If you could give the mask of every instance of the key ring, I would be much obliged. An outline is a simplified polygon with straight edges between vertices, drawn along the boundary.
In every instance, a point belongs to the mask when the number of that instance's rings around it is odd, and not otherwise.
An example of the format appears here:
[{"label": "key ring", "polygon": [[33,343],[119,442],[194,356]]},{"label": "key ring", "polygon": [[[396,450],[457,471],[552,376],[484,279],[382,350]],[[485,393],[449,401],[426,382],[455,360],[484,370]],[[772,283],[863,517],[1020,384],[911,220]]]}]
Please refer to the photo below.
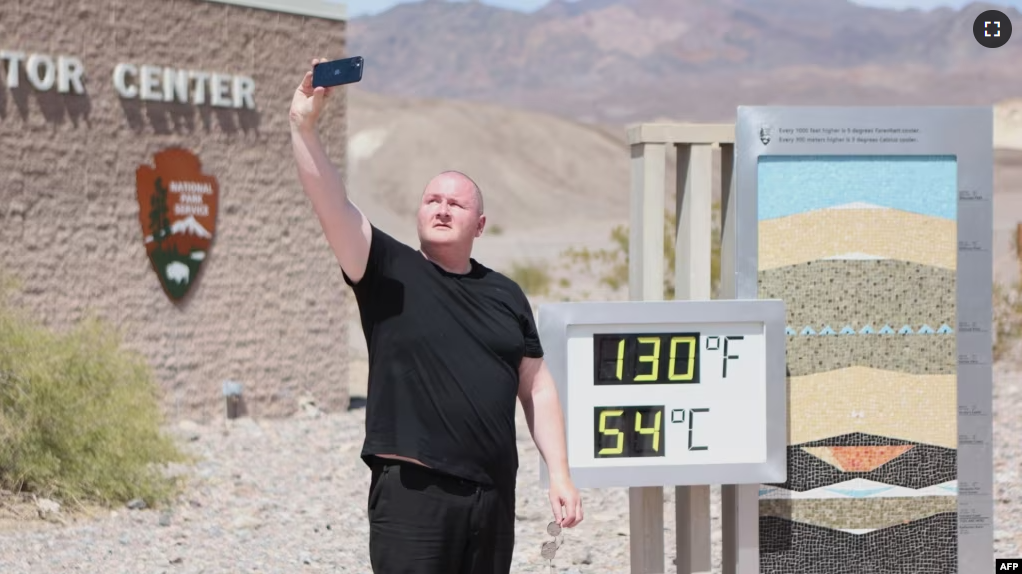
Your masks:
[{"label": "key ring", "polygon": [[556,522],[550,522],[546,528],[547,533],[554,538],[554,540],[543,543],[541,549],[541,558],[548,560],[550,572],[554,572],[553,560],[558,550],[563,542],[563,539],[558,538],[562,531],[561,526]]}]

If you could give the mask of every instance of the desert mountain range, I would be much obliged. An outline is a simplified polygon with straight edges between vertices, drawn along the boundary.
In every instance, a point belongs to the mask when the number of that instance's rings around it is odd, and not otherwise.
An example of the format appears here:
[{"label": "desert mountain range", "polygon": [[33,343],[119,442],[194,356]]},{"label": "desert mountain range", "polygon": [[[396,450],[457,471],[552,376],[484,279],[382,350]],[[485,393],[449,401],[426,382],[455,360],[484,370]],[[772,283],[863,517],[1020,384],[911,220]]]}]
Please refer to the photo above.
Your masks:
[{"label": "desert mountain range", "polygon": [[[569,245],[607,244],[611,228],[628,219],[629,153],[624,130],[628,123],[661,119],[732,122],[739,104],[845,104],[850,105],[969,104],[996,105],[996,147],[1022,150],[1022,77],[1010,64],[1022,58],[1022,40],[993,50],[981,47],[972,36],[972,23],[983,10],[995,8],[1022,23],[1022,12],[995,4],[973,3],[959,10],[903,11],[870,8],[839,0],[556,0],[530,15],[474,2],[424,0],[351,21],[348,54],[366,57],[364,81],[349,91],[349,165],[352,193],[373,217],[414,241],[413,209],[430,176],[445,169],[465,170],[483,186],[492,232],[479,245],[480,253],[507,267],[513,254],[522,259],[526,245],[541,257],[554,256]],[[673,183],[672,157],[667,178]]]},{"label": "desert mountain range", "polygon": [[[415,245],[414,209],[428,178],[445,169],[464,170],[482,186],[490,227],[476,244],[475,255],[481,262],[506,273],[517,263],[546,264],[557,276],[570,278],[574,297],[618,298],[625,294],[602,291],[594,278],[561,269],[561,252],[570,247],[608,248],[613,227],[629,220],[630,179],[626,124],[652,120],[733,122],[737,105],[771,104],[908,105],[913,104],[995,104],[995,276],[1014,278],[1018,270],[1010,242],[1022,215],[1022,155],[1022,98],[1022,78],[1008,63],[1022,57],[1022,39],[994,51],[980,47],[970,30],[976,14],[994,5],[973,4],[961,10],[897,11],[864,8],[843,0],[584,0],[568,3],[558,0],[534,14],[523,14],[475,3],[428,0],[351,21],[348,54],[366,57],[365,79],[348,91],[348,177],[351,196],[372,220],[400,239]],[[364,380],[364,363],[353,372],[352,392],[359,396]],[[362,335],[353,321],[350,342],[364,357]],[[673,153],[666,168],[668,184],[674,186]],[[1022,16],[1017,10],[997,7],[1018,23]]]},{"label": "desert mountain range", "polygon": [[474,2],[425,1],[400,5],[380,14],[351,20],[348,53],[366,57],[364,90],[403,97],[464,99],[556,113],[581,120],[615,124],[664,118],[695,121],[732,121],[737,105],[870,104],[940,105],[985,104],[1022,94],[1022,76],[1013,71],[1022,53],[1022,41],[1012,41],[997,50],[984,48],[973,39],[973,20],[986,9],[998,9],[1018,24],[1022,15],[1017,9],[977,1],[958,10],[946,8],[929,11],[877,9],[839,0],[558,0],[533,13],[521,13]]}]

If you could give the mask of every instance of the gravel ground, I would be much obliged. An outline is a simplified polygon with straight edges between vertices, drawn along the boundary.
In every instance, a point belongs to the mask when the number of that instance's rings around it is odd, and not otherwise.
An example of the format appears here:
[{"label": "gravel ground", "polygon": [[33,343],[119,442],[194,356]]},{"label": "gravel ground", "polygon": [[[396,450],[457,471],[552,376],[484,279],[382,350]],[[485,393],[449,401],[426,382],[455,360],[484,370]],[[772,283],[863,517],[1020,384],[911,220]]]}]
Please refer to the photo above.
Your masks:
[{"label": "gravel ground", "polygon": [[[191,471],[191,488],[169,509],[122,509],[86,518],[62,517],[59,510],[52,520],[6,521],[0,531],[0,574],[82,572],[112,574],[295,572],[339,572],[368,573],[368,531],[365,507],[368,471],[358,457],[363,432],[364,410],[325,415],[311,411],[292,419],[267,421],[244,419],[203,426],[185,422],[173,428],[187,448],[202,459]],[[555,572],[577,574],[622,574],[629,571],[627,489],[583,490],[586,520],[575,529],[566,530],[555,562]],[[1017,414],[1022,403],[1022,373],[998,369],[995,374],[995,437],[996,557],[1022,556],[1022,478],[1019,467],[1022,420]],[[544,529],[551,516],[545,492],[538,484],[538,456],[522,419],[518,438],[521,458],[515,573],[550,573],[549,565],[540,556],[541,543],[550,540]],[[666,570],[672,572],[674,555],[673,489],[665,489]],[[712,504],[714,572],[720,572],[719,490],[714,487]]]}]

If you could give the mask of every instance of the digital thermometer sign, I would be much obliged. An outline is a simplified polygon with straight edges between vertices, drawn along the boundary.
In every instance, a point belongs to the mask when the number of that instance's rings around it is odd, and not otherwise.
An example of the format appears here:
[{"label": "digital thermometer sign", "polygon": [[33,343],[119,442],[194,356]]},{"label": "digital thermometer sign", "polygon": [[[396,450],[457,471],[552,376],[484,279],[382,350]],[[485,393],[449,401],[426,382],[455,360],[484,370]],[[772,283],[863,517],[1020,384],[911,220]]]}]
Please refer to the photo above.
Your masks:
[{"label": "digital thermometer sign", "polygon": [[569,467],[577,487],[640,486],[781,482],[785,479],[786,405],[784,307],[780,300],[715,301],[600,302],[541,305],[538,324],[548,363],[557,383],[566,422]]}]

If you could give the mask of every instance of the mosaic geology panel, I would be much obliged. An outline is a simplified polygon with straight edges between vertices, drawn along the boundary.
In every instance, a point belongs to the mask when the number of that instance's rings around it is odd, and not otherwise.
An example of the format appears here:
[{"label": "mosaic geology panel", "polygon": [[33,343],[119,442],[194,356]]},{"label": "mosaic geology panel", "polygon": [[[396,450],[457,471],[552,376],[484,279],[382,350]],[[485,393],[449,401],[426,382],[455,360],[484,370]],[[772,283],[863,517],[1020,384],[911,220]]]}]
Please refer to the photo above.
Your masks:
[{"label": "mosaic geology panel", "polygon": [[957,162],[950,156],[773,156],[757,158],[758,297],[784,299],[787,309],[789,412],[788,482],[763,486],[760,493],[761,571],[767,573],[911,572],[921,574],[957,571],[957,359],[956,354]]}]

